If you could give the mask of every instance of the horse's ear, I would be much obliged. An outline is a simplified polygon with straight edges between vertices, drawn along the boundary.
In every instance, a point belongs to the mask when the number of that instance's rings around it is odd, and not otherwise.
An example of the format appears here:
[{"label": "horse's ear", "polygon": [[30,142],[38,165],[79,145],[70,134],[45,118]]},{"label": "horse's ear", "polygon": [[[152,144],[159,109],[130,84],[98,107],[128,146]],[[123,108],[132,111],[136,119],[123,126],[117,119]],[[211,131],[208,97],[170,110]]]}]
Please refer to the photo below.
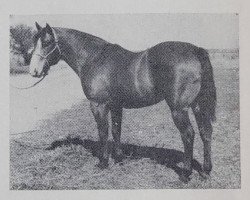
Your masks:
[{"label": "horse's ear", "polygon": [[47,32],[51,34],[52,36],[53,34],[53,33],[52,29],[49,24],[46,23],[46,28]]},{"label": "horse's ear", "polygon": [[39,32],[42,28],[36,21],[35,23],[36,27]]}]

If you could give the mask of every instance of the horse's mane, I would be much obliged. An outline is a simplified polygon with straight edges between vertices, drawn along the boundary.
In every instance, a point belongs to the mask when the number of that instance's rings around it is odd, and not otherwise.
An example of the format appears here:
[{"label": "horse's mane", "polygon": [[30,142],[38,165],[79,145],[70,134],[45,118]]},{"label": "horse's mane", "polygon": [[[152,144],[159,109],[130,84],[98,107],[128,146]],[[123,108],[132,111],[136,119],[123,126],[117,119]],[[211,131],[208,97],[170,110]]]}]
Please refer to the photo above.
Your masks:
[{"label": "horse's mane", "polygon": [[69,33],[70,35],[74,35],[76,38],[80,38],[85,40],[94,41],[105,44],[108,43],[107,41],[99,37],[92,35],[88,33],[73,29],[68,28],[54,27],[53,27],[55,30],[61,32],[62,34]]}]

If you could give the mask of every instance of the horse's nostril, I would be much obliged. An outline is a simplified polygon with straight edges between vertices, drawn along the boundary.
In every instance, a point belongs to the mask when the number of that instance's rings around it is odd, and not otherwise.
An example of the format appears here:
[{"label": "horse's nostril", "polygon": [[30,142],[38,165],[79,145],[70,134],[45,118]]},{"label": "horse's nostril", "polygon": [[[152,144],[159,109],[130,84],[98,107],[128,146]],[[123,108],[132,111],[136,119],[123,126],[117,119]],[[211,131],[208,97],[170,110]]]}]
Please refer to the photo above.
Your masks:
[{"label": "horse's nostril", "polygon": [[37,70],[33,70],[35,71],[31,71],[30,74],[31,76],[36,77],[38,74]]}]

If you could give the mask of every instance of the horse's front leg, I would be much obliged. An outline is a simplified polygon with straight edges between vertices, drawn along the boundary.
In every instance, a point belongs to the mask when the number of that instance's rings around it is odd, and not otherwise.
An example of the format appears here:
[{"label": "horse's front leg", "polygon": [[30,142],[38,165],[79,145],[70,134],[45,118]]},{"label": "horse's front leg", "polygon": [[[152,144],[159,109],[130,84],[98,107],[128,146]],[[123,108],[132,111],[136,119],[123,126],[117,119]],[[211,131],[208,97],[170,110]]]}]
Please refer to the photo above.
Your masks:
[{"label": "horse's front leg", "polygon": [[112,134],[114,141],[114,155],[115,163],[121,162],[123,158],[123,154],[122,152],[120,139],[121,137],[121,131],[122,113],[122,107],[112,107],[111,109],[112,127]]},{"label": "horse's front leg", "polygon": [[100,145],[98,151],[99,162],[97,166],[103,169],[108,167],[108,162],[109,158],[108,151],[108,125],[109,127],[108,121],[108,117],[109,109],[107,104],[99,104],[94,102],[90,102],[90,107],[96,121],[99,135],[100,143]]}]

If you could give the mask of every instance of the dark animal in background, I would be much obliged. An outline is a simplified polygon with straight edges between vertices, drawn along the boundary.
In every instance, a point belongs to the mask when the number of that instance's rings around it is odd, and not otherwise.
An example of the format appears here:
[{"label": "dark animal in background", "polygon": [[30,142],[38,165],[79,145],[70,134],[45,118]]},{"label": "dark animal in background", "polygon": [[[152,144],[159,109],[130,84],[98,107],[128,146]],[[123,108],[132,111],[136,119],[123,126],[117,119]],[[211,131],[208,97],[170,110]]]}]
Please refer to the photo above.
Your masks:
[{"label": "dark animal in background", "polygon": [[178,42],[164,42],[156,45],[144,51],[138,52],[132,52],[127,50],[116,44],[112,44],[104,40],[86,33],[75,30],[64,28],[51,28],[47,23],[45,28],[40,27],[36,22],[36,26],[38,31],[34,38],[34,48],[30,66],[30,74],[35,77],[41,77],[47,75],[50,66],[57,64],[60,59],[64,60],[75,72],[80,78],[83,90],[87,98],[90,102],[90,107],[96,121],[100,139],[99,160],[99,168],[106,168],[108,165],[108,149],[107,144],[109,123],[108,125],[108,113],[111,112],[112,124],[112,131],[115,147],[115,161],[120,163],[123,157],[120,143],[121,133],[122,112],[123,108],[139,108],[149,106],[165,100],[171,110],[173,121],[180,132],[184,147],[183,173],[180,177],[182,181],[187,182],[192,171],[193,147],[194,137],[195,133],[190,122],[187,109],[192,108],[197,122],[201,138],[204,145],[204,159],[202,177],[207,178],[212,168],[211,157],[211,143],[212,127],[211,122],[215,120],[216,94],[216,90],[213,77],[213,70],[207,52],[203,49],[188,43]]}]

